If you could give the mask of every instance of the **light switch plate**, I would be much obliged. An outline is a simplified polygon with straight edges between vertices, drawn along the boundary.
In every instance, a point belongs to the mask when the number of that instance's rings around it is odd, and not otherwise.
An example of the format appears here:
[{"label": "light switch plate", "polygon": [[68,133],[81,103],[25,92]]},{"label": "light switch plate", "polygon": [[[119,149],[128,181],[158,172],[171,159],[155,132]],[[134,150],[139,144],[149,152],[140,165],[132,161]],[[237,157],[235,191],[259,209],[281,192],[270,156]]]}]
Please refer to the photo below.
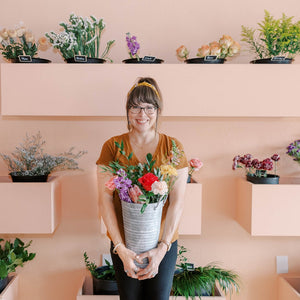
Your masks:
[{"label": "light switch plate", "polygon": [[289,273],[288,272],[288,256],[276,256],[276,260],[277,274]]}]

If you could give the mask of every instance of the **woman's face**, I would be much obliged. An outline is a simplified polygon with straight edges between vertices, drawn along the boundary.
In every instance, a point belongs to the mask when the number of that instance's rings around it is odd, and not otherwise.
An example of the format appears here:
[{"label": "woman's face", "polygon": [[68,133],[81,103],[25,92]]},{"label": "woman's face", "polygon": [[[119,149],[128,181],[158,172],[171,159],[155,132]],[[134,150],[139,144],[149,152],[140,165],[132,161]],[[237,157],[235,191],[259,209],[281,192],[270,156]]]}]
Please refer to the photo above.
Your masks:
[{"label": "woman's face", "polygon": [[157,110],[152,104],[146,103],[140,103],[135,106],[133,106],[129,109],[128,113],[128,117],[130,125],[132,130],[136,130],[140,132],[145,132],[150,130],[155,129],[157,117]]}]

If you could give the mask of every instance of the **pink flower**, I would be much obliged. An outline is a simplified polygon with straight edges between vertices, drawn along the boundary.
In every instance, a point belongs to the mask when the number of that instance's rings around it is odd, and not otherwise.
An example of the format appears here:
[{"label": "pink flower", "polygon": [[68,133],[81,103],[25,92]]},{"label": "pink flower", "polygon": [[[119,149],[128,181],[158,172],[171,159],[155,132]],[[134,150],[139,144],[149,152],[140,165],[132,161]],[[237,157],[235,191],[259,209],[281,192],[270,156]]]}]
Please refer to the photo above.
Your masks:
[{"label": "pink flower", "polygon": [[137,185],[133,185],[133,187],[128,190],[128,193],[130,197],[133,202],[138,203],[139,196],[143,194],[139,187]]},{"label": "pink flower", "polygon": [[166,195],[168,192],[168,187],[166,182],[164,181],[157,181],[153,183],[151,187],[151,191],[156,195],[158,194],[164,196],[162,195]]},{"label": "pink flower", "polygon": [[203,165],[203,163],[199,160],[201,159],[195,158],[193,160],[192,158],[189,162],[190,166],[196,171],[198,171]]},{"label": "pink flower", "polygon": [[114,176],[110,178],[109,181],[106,182],[105,185],[109,190],[114,191],[116,187],[114,181],[114,179],[118,177],[119,176]]},{"label": "pink flower", "polygon": [[197,57],[198,55],[200,58],[210,55],[210,47],[207,45],[203,45],[202,47],[198,49]]}]

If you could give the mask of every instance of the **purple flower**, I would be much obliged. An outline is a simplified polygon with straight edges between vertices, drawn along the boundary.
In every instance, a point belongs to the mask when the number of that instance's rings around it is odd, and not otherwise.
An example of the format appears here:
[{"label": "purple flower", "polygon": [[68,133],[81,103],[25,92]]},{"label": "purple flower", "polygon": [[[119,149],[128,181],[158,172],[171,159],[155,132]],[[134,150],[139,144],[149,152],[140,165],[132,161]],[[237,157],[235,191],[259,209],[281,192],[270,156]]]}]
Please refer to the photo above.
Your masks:
[{"label": "purple flower", "polygon": [[127,46],[130,52],[129,53],[131,57],[135,56],[140,48],[140,46],[138,42],[137,41],[135,36],[130,36],[130,33],[127,33],[126,35]]},{"label": "purple flower", "polygon": [[118,191],[119,196],[122,201],[131,202],[132,202],[128,194],[128,190],[132,187],[132,182],[127,176],[126,172],[122,169],[121,169],[117,171],[118,178],[117,176],[114,180],[114,181],[116,188]]}]

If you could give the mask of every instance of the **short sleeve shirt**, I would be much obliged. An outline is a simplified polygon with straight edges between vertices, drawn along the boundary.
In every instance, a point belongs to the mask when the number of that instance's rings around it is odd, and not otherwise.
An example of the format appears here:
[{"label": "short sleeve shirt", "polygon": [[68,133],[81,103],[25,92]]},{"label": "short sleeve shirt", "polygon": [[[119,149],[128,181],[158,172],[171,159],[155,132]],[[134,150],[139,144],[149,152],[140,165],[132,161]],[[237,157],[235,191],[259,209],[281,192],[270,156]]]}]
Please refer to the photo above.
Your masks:
[{"label": "short sleeve shirt", "polygon": [[[129,134],[126,133],[121,135],[113,137],[108,140],[103,144],[100,156],[96,163],[98,165],[103,165],[107,166],[110,162],[118,160],[121,165],[127,165],[128,163],[127,159],[120,153],[115,143],[116,142],[120,144],[123,140],[124,150],[127,155],[132,152],[132,148],[130,144],[129,138]],[[183,148],[181,143],[175,138],[159,133],[159,141],[156,150],[152,154],[155,161],[154,167],[158,167],[163,164],[164,160],[171,155],[172,145],[172,140],[175,142],[178,149],[183,151]],[[125,242],[123,224],[122,212],[120,200],[117,192],[115,191],[113,195],[113,201],[116,214],[118,222],[119,229],[122,237]],[[162,216],[160,236],[159,238],[161,238],[164,228],[165,221],[167,212],[169,205],[169,199],[167,199],[163,209]],[[177,169],[188,167],[188,163],[184,152],[180,158],[178,164],[174,167]],[[135,157],[134,152],[129,164],[135,165],[139,163],[138,159]],[[172,239],[172,242],[178,239],[178,227]],[[109,233],[108,236],[110,238]]]}]

